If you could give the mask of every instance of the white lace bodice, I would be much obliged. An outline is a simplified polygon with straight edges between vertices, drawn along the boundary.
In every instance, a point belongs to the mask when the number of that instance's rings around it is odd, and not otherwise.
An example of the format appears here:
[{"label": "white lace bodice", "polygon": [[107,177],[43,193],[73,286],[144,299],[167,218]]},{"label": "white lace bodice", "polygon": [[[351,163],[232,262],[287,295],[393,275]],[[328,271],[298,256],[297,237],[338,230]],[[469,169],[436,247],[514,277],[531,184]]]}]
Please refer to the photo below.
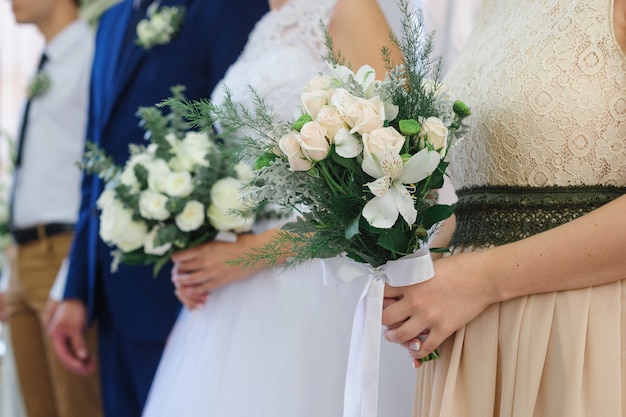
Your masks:
[{"label": "white lace bodice", "polygon": [[479,185],[563,186],[596,184],[626,186],[626,58],[615,38],[612,20],[613,0],[485,0],[480,21],[466,48],[445,80],[452,97],[462,99],[471,106],[473,114],[469,119],[469,133],[451,152],[451,171],[456,187]]},{"label": "white lace bodice", "polygon": [[309,80],[327,68],[323,58],[327,53],[324,34],[320,21],[328,25],[332,10],[337,0],[290,0],[278,10],[268,12],[256,25],[251,33],[247,44],[237,61],[230,67],[221,83],[217,86],[212,95],[212,100],[219,104],[224,97],[223,85],[227,85],[237,102],[252,105],[248,86],[253,86],[271,107],[278,119],[285,121],[292,120],[297,106],[300,102],[300,93]]}]

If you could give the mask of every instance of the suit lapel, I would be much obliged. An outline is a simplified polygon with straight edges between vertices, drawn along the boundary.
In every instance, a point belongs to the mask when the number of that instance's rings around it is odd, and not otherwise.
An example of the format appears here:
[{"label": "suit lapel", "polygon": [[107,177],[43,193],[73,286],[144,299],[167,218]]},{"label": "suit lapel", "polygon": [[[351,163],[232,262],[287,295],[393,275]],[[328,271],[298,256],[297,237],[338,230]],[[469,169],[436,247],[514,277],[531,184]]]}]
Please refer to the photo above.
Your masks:
[{"label": "suit lapel", "polygon": [[105,126],[119,97],[120,85],[120,64],[124,56],[123,43],[125,31],[132,9],[132,1],[128,0],[118,5],[117,10],[112,10],[106,21],[102,21],[100,25],[98,43],[96,51],[96,61],[94,61],[94,71],[93,92],[96,96],[91,104],[102,107],[94,109],[95,114],[100,115],[100,126]]},{"label": "suit lapel", "polygon": [[[116,26],[116,30],[112,34],[109,47],[115,52],[114,59],[108,65],[115,65],[106,72],[110,77],[113,73],[112,84],[107,83],[110,87],[100,93],[109,98],[105,102],[103,117],[103,125],[106,125],[113,109],[122,94],[127,88],[137,71],[141,63],[146,57],[148,51],[135,43],[125,45],[124,40],[125,34],[132,10],[133,1],[126,1],[118,17],[119,21],[124,23]],[[164,6],[183,6],[190,2],[190,0],[157,0],[159,5]],[[161,48],[164,46],[155,46],[155,48]],[[184,21],[181,30],[184,30]],[[128,29],[135,31],[135,28]]]}]

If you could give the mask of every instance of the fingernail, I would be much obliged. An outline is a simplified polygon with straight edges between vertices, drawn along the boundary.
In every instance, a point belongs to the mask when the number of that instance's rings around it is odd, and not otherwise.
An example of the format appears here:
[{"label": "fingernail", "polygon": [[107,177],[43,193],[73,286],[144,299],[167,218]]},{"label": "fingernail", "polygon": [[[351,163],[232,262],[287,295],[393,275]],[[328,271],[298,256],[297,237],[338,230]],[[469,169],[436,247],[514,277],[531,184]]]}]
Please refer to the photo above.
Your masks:
[{"label": "fingernail", "polygon": [[417,352],[420,351],[421,347],[421,342],[418,340],[414,341],[409,343],[409,349],[410,349]]}]

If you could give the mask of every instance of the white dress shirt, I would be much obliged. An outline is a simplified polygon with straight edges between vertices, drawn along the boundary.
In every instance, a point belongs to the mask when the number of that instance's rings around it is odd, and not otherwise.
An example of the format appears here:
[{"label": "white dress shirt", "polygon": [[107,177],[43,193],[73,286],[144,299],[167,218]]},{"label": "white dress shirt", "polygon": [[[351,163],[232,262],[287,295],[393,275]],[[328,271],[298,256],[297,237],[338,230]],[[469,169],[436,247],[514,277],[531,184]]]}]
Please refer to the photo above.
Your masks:
[{"label": "white dress shirt", "polygon": [[16,228],[25,228],[48,223],[76,223],[80,201],[80,185],[82,174],[76,164],[82,157],[87,124],[89,83],[94,46],[94,33],[84,21],[78,19],[58,34],[44,47],[48,60],[44,68],[51,81],[50,89],[32,100],[22,154],[22,163],[15,177],[15,189],[13,213],[13,223]]}]

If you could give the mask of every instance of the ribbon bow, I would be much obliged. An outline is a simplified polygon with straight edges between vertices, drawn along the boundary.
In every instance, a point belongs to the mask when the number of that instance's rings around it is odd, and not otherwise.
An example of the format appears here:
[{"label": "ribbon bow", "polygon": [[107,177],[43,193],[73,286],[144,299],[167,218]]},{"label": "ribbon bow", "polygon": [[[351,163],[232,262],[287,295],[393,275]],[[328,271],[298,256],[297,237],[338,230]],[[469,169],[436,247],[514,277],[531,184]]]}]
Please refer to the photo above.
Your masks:
[{"label": "ribbon bow", "polygon": [[434,269],[432,259],[428,250],[424,248],[415,253],[375,268],[368,264],[360,263],[345,257],[339,257],[322,260],[324,284],[329,285],[346,283],[363,278],[368,279],[357,305],[354,317],[345,384],[343,417],[376,417],[377,412],[382,310],[385,283],[395,287],[411,285],[426,281],[434,276]]}]

